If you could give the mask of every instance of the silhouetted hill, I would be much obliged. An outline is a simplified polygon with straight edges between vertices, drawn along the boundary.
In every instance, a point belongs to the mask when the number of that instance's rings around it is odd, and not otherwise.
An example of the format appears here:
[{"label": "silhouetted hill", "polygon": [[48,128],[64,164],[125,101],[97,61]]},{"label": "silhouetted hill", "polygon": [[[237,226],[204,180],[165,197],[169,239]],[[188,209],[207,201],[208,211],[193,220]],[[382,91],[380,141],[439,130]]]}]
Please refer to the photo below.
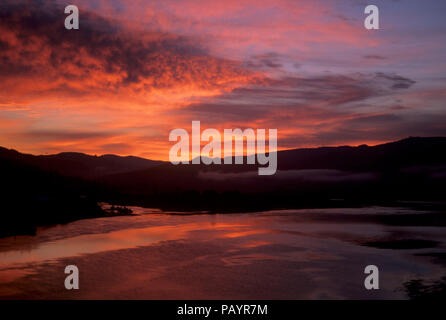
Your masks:
[{"label": "silhouetted hill", "polygon": [[120,168],[119,164],[123,165],[135,160],[134,158],[117,160],[117,156],[94,157],[78,154],[63,154],[52,156],[33,156],[20,153],[16,151],[0,148],[0,176],[2,177],[0,185],[0,237],[10,235],[34,232],[37,226],[67,222],[79,219],[105,216],[109,214],[100,208],[98,195],[100,188],[92,182],[83,178],[90,178],[93,171],[100,164],[106,168],[106,172],[122,172],[131,168],[142,167],[139,165]]},{"label": "silhouetted hill", "polygon": [[37,156],[20,153],[14,150],[5,149],[0,147],[0,159],[20,162],[27,165],[35,166],[43,170],[55,172],[62,175],[89,179],[93,179],[105,175],[127,172],[149,168],[161,164],[161,161],[155,161],[132,156],[123,157],[114,155],[93,156],[81,153],[73,153],[67,152],[54,155],[43,155]]},{"label": "silhouetted hill", "polygon": [[[287,150],[278,152],[278,171],[275,176],[257,178],[272,179],[276,176],[292,175],[293,171],[301,171],[316,174],[317,170],[335,170],[340,172],[357,173],[366,172],[371,173],[396,171],[401,170],[415,170],[429,167],[443,172],[442,166],[446,166],[446,138],[408,138],[400,141],[374,146],[363,145],[356,147],[345,146],[337,147],[327,147]],[[206,174],[222,181],[233,177],[239,180],[252,176],[257,176],[258,165],[181,165],[175,166],[166,162],[159,166],[137,171],[110,175],[104,177],[102,181],[112,184],[124,184],[128,187],[171,186],[187,186],[200,189],[199,185],[191,184],[189,179],[200,178],[205,179]],[[230,175],[237,172],[242,175]]]},{"label": "silhouetted hill", "polygon": [[102,215],[97,205],[98,201],[128,205],[139,205],[184,211],[195,210],[213,210],[218,212],[244,210],[262,210],[274,208],[340,206],[385,203],[392,203],[398,200],[428,200],[443,201],[446,188],[446,138],[411,138],[375,146],[309,148],[282,151],[278,152],[278,170],[274,176],[258,176],[258,165],[173,165],[168,162],[153,161],[134,157],[123,157],[108,155],[98,157],[75,153],[65,153],[47,156],[34,156],[0,148],[0,173],[2,177],[2,189],[0,199],[3,206],[2,217],[7,217],[10,225],[22,225],[32,221],[32,225],[44,224]]},{"label": "silhouetted hill", "polygon": [[341,147],[328,147],[309,149],[297,149],[278,152],[278,172],[272,176],[257,176],[257,165],[180,165],[176,166],[166,163],[156,167],[138,171],[105,176],[101,179],[102,185],[107,187],[110,192],[123,200],[130,199],[149,205],[167,205],[174,208],[177,202],[179,209],[189,203],[194,207],[198,204],[201,209],[211,206],[226,207],[243,205],[247,207],[269,205],[298,206],[305,203],[316,205],[328,199],[338,198],[356,202],[390,201],[397,200],[442,200],[446,177],[446,138],[438,138],[410,138],[395,142],[375,146]]},{"label": "silhouetted hill", "polygon": [[332,169],[354,171],[380,171],[413,166],[428,165],[441,165],[446,164],[446,138],[442,137],[432,137],[426,138],[413,137],[394,142],[373,146],[362,145],[357,147],[344,146],[340,147],[325,147],[313,149],[297,149],[278,152],[278,166],[280,170],[305,169]]}]

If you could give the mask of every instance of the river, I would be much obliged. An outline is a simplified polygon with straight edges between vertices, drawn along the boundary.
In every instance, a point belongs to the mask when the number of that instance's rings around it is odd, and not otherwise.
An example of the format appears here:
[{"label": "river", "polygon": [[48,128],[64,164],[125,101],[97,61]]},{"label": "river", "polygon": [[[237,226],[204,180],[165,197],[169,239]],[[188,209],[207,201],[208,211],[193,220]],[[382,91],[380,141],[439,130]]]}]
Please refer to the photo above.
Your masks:
[{"label": "river", "polygon": [[[408,282],[419,279],[427,284],[434,283],[446,275],[445,253],[446,235],[444,227],[432,225],[417,226],[384,223],[382,217],[403,217],[427,214],[422,211],[405,208],[370,207],[364,208],[282,210],[252,213],[228,214],[169,214],[158,210],[132,207],[136,215],[83,220],[45,228],[39,228],[35,236],[19,236],[0,239],[0,299],[409,299]],[[364,267],[375,264],[379,270],[379,290],[367,290],[364,286]],[[79,268],[80,290],[66,290],[64,286],[66,265],[75,265]]]}]

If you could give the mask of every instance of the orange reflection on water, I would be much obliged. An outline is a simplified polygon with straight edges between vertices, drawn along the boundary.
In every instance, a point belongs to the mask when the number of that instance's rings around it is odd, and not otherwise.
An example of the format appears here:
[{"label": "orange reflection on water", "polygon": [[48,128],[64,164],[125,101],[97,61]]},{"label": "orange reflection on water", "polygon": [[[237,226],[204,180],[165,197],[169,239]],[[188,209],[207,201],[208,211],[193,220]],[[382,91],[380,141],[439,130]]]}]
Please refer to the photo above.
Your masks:
[{"label": "orange reflection on water", "polygon": [[231,232],[248,226],[242,224],[220,223],[216,222],[202,221],[204,222],[184,223],[176,225],[150,226],[152,227],[124,229],[105,233],[80,235],[41,243],[30,247],[19,238],[2,239],[3,245],[9,249],[0,253],[0,268],[5,268],[12,265],[46,261],[51,260],[101,252],[108,251],[125,249],[151,245],[161,241],[184,239],[190,231],[205,230],[231,231],[223,236],[229,238],[246,236],[266,232],[262,230]]},{"label": "orange reflection on water", "polygon": [[250,241],[240,245],[241,248],[254,248],[269,245],[273,243],[274,242],[264,241]]},{"label": "orange reflection on water", "polygon": [[[232,223],[218,217],[208,215],[189,217],[168,216],[157,214],[153,215],[141,215],[134,219],[140,219],[140,227],[133,226],[126,229],[126,217],[88,220],[88,225],[92,233],[84,234],[85,228],[82,223],[74,223],[40,230],[36,236],[15,237],[0,239],[0,283],[9,283],[35,272],[34,267],[38,264],[56,262],[61,259],[112,251],[155,245],[164,241],[190,239],[198,237],[208,239],[241,239],[255,235],[267,234],[272,232],[254,225],[240,222],[238,218]],[[237,244],[237,247],[250,248],[270,244],[266,241],[257,241],[251,240]],[[110,231],[106,227],[105,221],[111,221],[115,224],[122,225],[121,229]],[[154,225],[159,219],[163,221],[164,225]]]},{"label": "orange reflection on water", "polygon": [[241,231],[228,233],[223,235],[223,237],[228,238],[237,238],[244,237],[252,235],[262,234],[267,233],[271,233],[271,231],[267,230],[250,230],[246,231]]}]

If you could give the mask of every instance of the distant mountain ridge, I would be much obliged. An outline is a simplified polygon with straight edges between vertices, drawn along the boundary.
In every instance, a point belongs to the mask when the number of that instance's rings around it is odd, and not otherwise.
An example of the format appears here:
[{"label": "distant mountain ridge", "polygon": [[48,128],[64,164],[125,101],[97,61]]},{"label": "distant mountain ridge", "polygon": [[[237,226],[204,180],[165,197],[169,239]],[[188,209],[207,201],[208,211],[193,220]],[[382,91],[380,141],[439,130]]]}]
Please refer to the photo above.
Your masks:
[{"label": "distant mountain ridge", "polygon": [[[403,201],[443,201],[446,188],[446,137],[434,137],[428,138],[412,137],[398,141],[374,146],[363,145],[355,147],[345,146],[298,149],[278,151],[278,170],[274,176],[258,176],[258,165],[174,165],[169,162],[156,161],[135,157],[123,157],[112,155],[94,156],[78,153],[63,153],[55,155],[36,156],[23,154],[16,151],[0,148],[0,168],[4,190],[0,194],[3,203],[7,203],[9,208],[15,208],[16,203],[29,202],[41,208],[39,212],[47,212],[46,199],[61,204],[69,202],[79,203],[78,199],[88,198],[91,203],[100,201],[122,205],[138,205],[182,211],[213,210],[217,212],[277,208],[314,207],[340,205],[337,201],[334,205],[332,199],[343,199],[343,205]],[[27,213],[29,205],[20,210]]]},{"label": "distant mountain ridge", "polygon": [[38,156],[21,153],[15,150],[0,147],[0,160],[18,161],[22,163],[40,168],[40,169],[58,173],[58,174],[66,176],[78,177],[86,179],[92,179],[107,175],[128,172],[150,168],[163,163],[162,161],[156,161],[133,156],[124,156],[111,155],[93,156],[82,153],[66,152],[53,155],[38,155]]},{"label": "distant mountain ridge", "polygon": [[[301,148],[278,151],[278,170],[329,169],[356,171],[364,171],[379,170],[392,167],[398,167],[416,165],[440,165],[446,163],[446,137],[411,137],[402,140],[371,146],[366,145],[310,148]],[[21,153],[15,150],[0,147],[0,160],[20,161],[26,164],[36,166],[42,169],[56,172],[60,174],[84,178],[89,178],[140,171],[162,165],[169,166],[170,162],[152,160],[133,156],[120,156],[109,154],[98,156],[87,155],[83,153],[67,152],[51,155],[33,155]],[[191,165],[191,167],[226,172],[236,172],[256,170],[257,165],[223,165],[219,166]],[[184,164],[176,167],[184,167]]]},{"label": "distant mountain ridge", "polygon": [[298,149],[282,151],[278,153],[278,166],[280,170],[301,169],[332,169],[356,171],[371,171],[422,165],[437,165],[446,164],[446,137],[410,137],[405,139],[393,142],[373,146],[361,145],[356,147],[348,146]]},{"label": "distant mountain ridge", "polygon": [[[373,146],[362,145],[355,147],[346,146],[338,147],[327,147],[286,150],[278,152],[278,173],[282,172],[301,170],[315,170],[326,169],[349,172],[386,172],[415,167],[425,167],[446,166],[446,137],[420,138],[406,138],[399,141]],[[131,172],[115,174],[105,177],[106,181],[111,184],[115,182],[130,187],[153,185],[159,183],[169,185],[173,187],[191,184],[190,179],[195,179],[200,172],[217,172],[222,174],[239,173],[257,171],[257,165],[182,165],[174,166],[169,163],[165,163],[160,166]],[[257,177],[257,180],[274,180],[275,176],[269,177]],[[243,180],[244,175],[232,176],[235,180]],[[207,181],[208,184],[219,183],[214,181]]]},{"label": "distant mountain ridge", "polygon": [[[374,146],[361,145],[356,147],[352,146],[305,148],[278,151],[278,171],[321,169],[329,169],[356,172],[364,172],[389,170],[406,167],[446,165],[446,137],[412,137],[401,140]],[[43,170],[57,173],[61,175],[89,179],[106,177],[108,181],[114,177],[121,179],[128,175],[129,179],[137,181],[143,176],[166,170],[184,177],[184,172],[209,171],[216,171],[224,173],[237,172],[257,171],[258,165],[189,165],[182,165],[174,166],[168,162],[151,160],[133,156],[119,156],[110,154],[98,156],[89,155],[82,153],[66,152],[53,155],[34,155],[24,154],[14,150],[0,147],[0,160],[7,160],[33,166]]]}]

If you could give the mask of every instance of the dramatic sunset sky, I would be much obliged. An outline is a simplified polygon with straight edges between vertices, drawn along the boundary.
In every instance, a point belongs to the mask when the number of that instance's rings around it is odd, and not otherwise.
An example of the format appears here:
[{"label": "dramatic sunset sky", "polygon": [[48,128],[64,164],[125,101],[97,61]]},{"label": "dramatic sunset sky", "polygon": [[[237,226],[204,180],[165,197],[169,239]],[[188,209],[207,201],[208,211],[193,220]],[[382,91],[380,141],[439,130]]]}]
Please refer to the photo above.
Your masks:
[{"label": "dramatic sunset sky", "polygon": [[[390,0],[383,1],[341,0],[308,1],[286,0],[226,0],[222,1],[196,0],[129,1],[121,0],[0,0],[0,145],[33,154],[43,154],[71,151],[99,154],[111,153],[166,160],[172,143],[168,141],[169,132],[176,128],[190,129],[192,120],[200,120],[203,128],[278,128],[279,149],[328,145],[374,144],[412,136],[446,136],[446,1]],[[367,30],[363,27],[366,4],[376,4],[380,10],[380,30]],[[65,30],[64,6],[76,4],[80,11],[80,30]]]}]

